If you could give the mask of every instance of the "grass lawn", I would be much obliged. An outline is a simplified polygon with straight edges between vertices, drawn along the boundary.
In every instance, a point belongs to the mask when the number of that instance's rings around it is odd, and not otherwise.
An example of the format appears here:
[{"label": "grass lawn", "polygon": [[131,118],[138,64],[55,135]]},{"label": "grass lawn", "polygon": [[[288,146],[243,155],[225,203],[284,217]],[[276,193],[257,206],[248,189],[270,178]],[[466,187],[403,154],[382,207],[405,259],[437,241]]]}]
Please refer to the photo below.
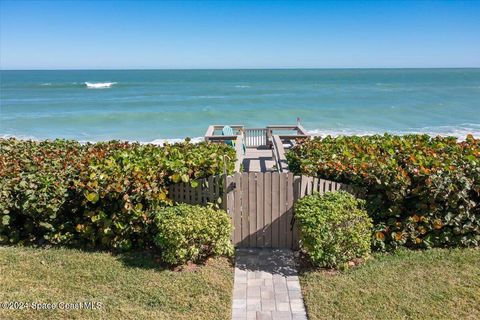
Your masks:
[{"label": "grass lawn", "polygon": [[320,270],[306,270],[301,276],[301,283],[309,319],[480,319],[480,250],[472,249],[461,249],[451,250],[435,249],[427,251],[400,251],[394,254],[377,254],[362,266],[343,272],[334,273]]},{"label": "grass lawn", "polygon": [[231,310],[231,296],[233,284],[233,269],[227,259],[213,259],[192,271],[175,272],[163,269],[156,263],[153,257],[141,253],[116,255],[100,252],[90,252],[68,249],[44,249],[13,247],[0,247],[0,302],[15,301],[21,302],[52,303],[66,302],[70,303],[92,301],[101,302],[101,308],[97,310],[0,310],[0,319],[160,319],[229,319]]}]

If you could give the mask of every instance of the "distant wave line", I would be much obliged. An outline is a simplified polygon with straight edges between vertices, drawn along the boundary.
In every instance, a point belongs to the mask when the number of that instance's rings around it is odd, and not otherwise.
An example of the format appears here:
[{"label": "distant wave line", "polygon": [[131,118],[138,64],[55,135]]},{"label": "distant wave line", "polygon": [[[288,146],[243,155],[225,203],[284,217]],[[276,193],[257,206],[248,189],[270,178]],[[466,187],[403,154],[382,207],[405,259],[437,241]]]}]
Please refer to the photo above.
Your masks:
[{"label": "distant wave line", "polygon": [[105,88],[109,88],[115,84],[117,84],[117,82],[103,82],[96,83],[87,82],[83,83],[88,87],[86,88],[92,88],[96,89]]}]

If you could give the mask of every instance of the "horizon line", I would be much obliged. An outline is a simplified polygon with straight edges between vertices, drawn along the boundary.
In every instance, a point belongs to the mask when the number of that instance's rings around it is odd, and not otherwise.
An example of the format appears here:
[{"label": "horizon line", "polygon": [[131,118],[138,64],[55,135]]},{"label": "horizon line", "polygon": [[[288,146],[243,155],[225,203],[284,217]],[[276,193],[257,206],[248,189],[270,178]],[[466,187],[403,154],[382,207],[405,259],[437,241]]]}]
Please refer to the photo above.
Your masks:
[{"label": "horizon line", "polygon": [[0,71],[128,71],[151,71],[155,70],[162,71],[173,71],[218,70],[338,70],[367,69],[480,69],[480,66],[467,66],[455,67],[449,66],[447,67],[444,66],[440,67],[270,67],[248,68],[32,68],[9,68],[5,69],[0,67]]}]

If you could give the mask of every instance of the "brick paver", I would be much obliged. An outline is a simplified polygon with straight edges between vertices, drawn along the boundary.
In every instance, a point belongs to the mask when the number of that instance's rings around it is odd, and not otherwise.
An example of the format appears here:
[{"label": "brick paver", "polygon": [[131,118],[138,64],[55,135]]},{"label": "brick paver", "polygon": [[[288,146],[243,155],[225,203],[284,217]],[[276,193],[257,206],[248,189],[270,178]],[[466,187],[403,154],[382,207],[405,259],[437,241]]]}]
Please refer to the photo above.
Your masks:
[{"label": "brick paver", "polygon": [[236,256],[234,286],[232,310],[232,320],[239,320],[282,319],[296,320],[307,319],[293,254],[292,250],[284,249],[236,249]]}]

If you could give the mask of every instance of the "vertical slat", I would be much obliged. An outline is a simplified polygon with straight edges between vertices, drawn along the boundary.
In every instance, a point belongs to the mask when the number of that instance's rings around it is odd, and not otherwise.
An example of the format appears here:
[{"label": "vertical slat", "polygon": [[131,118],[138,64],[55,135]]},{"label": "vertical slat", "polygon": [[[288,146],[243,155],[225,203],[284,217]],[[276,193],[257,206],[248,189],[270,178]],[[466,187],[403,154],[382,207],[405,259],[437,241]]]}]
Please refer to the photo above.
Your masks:
[{"label": "vertical slat", "polygon": [[[294,204],[299,198],[300,200],[301,177],[302,176],[298,176],[294,177],[294,188],[293,192],[294,200]],[[293,244],[293,248],[296,249],[299,247],[299,237],[298,224],[295,219],[295,222],[293,228],[293,236],[292,234],[293,241],[292,239]],[[292,213],[295,214],[295,212]]]},{"label": "vertical slat", "polygon": [[307,184],[307,177],[303,175],[300,178],[301,183],[300,184],[300,189],[299,196],[298,200],[299,199],[303,198],[306,194]]},{"label": "vertical slat", "polygon": [[249,222],[249,247],[257,247],[256,238],[257,223],[256,208],[256,172],[250,172],[249,175],[248,189],[249,197],[249,202],[248,206],[249,208],[248,212]]},{"label": "vertical slat", "polygon": [[286,183],[287,191],[287,208],[286,206],[287,214],[286,213],[287,221],[287,225],[286,244],[287,248],[293,249],[293,230],[292,226],[293,210],[293,190],[294,186],[293,175],[292,173],[287,173],[287,185]]},{"label": "vertical slat", "polygon": [[258,247],[264,247],[264,236],[263,232],[264,228],[264,216],[265,218],[264,209],[264,186],[263,188],[264,182],[264,173],[257,173],[256,190],[256,237],[256,242]]},{"label": "vertical slat", "polygon": [[249,186],[249,179],[248,173],[242,173],[242,198],[241,202],[242,206],[242,215],[241,213],[242,221],[242,234],[241,238],[242,238],[241,246],[244,247],[248,247],[249,245],[249,222],[248,218],[249,210],[248,206],[249,200],[249,192],[248,194]]},{"label": "vertical slat", "polygon": [[272,183],[271,172],[265,172],[264,175],[264,247],[270,248],[272,245],[272,225],[271,227],[272,219],[272,203],[271,199],[272,191]]},{"label": "vertical slat", "polygon": [[190,204],[190,189],[188,184],[184,183],[181,184],[184,186],[185,203]]},{"label": "vertical slat", "polygon": [[204,205],[203,204],[202,193],[202,180],[200,180],[198,186],[196,188],[196,195],[197,199],[196,200],[196,204]]},{"label": "vertical slat", "polygon": [[[232,176],[227,176],[226,179],[226,183],[227,189],[223,192],[227,192],[227,198],[226,196],[227,202],[227,212],[230,216],[231,222],[233,226],[235,224],[234,217],[234,191],[230,187],[234,181]],[[234,241],[234,233],[231,234],[231,238],[232,244]]]},{"label": "vertical slat", "polygon": [[214,194],[215,192],[214,202],[216,203],[221,196],[220,192],[220,188],[223,183],[224,177],[224,175],[217,175],[216,177],[216,181],[214,184]]},{"label": "vertical slat", "polygon": [[183,203],[185,202],[184,197],[184,187],[183,183],[179,183],[178,186],[178,198],[177,202],[179,203]]},{"label": "vertical slat", "polygon": [[280,173],[279,176],[279,213],[280,217],[279,234],[279,247],[284,248],[286,247],[287,219],[286,204],[286,173]]},{"label": "vertical slat", "polygon": [[332,189],[332,185],[331,181],[327,180],[326,181],[326,186],[325,190],[326,189],[325,191],[327,192],[331,192],[332,191],[331,187]]},{"label": "vertical slat", "polygon": [[306,195],[311,195],[312,193],[312,186],[313,178],[309,177],[307,177],[307,188]]},{"label": "vertical slat", "polygon": [[318,192],[318,178],[313,178],[313,192]]},{"label": "vertical slat", "polygon": [[321,179],[320,178],[319,185],[319,192],[320,194],[324,194],[325,192],[325,180]]},{"label": "vertical slat", "polygon": [[239,246],[242,240],[242,218],[241,205],[242,181],[242,177],[241,173],[236,172],[234,176],[236,187],[234,191],[234,203],[235,201],[234,208],[234,245]]},{"label": "vertical slat", "polygon": [[271,197],[272,204],[272,248],[279,248],[279,230],[280,232],[279,225],[280,225],[279,216],[279,172],[272,172],[272,199]]},{"label": "vertical slat", "polygon": [[214,201],[214,176],[209,176],[208,179],[207,191],[208,198],[207,202],[213,203]]}]

